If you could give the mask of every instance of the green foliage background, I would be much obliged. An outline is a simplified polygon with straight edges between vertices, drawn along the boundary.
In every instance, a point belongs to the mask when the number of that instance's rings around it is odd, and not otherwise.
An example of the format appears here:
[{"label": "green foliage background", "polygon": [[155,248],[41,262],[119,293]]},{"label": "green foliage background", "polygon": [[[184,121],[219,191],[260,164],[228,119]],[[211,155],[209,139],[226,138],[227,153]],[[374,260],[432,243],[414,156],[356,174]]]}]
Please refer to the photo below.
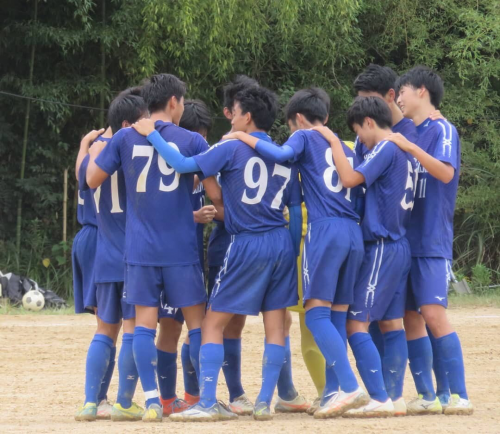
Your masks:
[{"label": "green foliage background", "polygon": [[[499,281],[500,263],[500,181],[497,175],[500,162],[500,3],[496,0],[256,0],[249,2],[234,0],[39,0],[37,21],[33,20],[35,0],[4,0],[0,7],[0,90],[40,99],[31,103],[25,180],[19,179],[26,100],[0,94],[0,270],[21,272],[50,285],[62,295],[71,295],[70,243],[62,243],[63,170],[70,168],[68,229],[70,240],[78,229],[75,216],[76,197],[73,167],[81,136],[89,130],[102,126],[106,107],[116,93],[156,72],[175,73],[189,84],[189,96],[204,99],[217,117],[211,140],[215,141],[229,126],[221,117],[221,87],[237,74],[248,74],[278,92],[283,102],[297,89],[311,85],[323,86],[333,99],[329,125],[347,139],[353,139],[344,122],[345,112],[353,98],[352,83],[356,75],[370,62],[391,66],[400,73],[419,63],[438,69],[445,82],[446,92],[441,110],[457,127],[461,135],[463,149],[460,187],[455,220],[455,267],[459,273],[485,285]],[[23,193],[22,243],[19,263],[15,259],[16,202]],[[286,129],[278,122],[273,133],[280,141],[286,137]],[[35,43],[33,83],[29,81],[30,53]],[[50,101],[95,107],[91,109],[61,105]],[[51,258],[51,265],[47,268],[42,265],[43,258]]]}]

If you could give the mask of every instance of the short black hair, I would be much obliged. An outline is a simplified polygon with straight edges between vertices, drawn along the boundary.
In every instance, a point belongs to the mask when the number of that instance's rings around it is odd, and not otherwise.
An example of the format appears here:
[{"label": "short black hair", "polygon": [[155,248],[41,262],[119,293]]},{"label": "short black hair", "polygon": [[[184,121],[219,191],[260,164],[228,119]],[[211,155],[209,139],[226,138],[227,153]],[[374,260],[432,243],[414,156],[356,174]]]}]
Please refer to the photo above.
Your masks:
[{"label": "short black hair", "polygon": [[442,78],[433,70],[425,66],[416,66],[399,78],[396,85],[397,91],[404,86],[410,86],[416,89],[423,87],[425,87],[429,93],[431,103],[436,109],[438,109],[444,95],[444,87]]},{"label": "short black hair", "polygon": [[133,86],[135,87],[130,87],[124,90],[119,93],[119,96],[122,96],[133,95],[142,97],[142,91],[143,87],[141,86]]},{"label": "short black hair", "polygon": [[261,87],[251,87],[243,90],[236,94],[234,98],[234,103],[238,102],[241,108],[243,114],[250,113],[257,128],[261,129],[265,131],[269,131],[274,123],[277,115],[278,107],[278,99],[275,93],[268,89]]},{"label": "short black hair", "polygon": [[179,126],[190,131],[200,133],[203,129],[208,133],[212,125],[212,120],[210,112],[205,103],[197,98],[192,100],[186,100],[184,103],[184,111],[180,121]]},{"label": "short black hair", "polygon": [[259,87],[259,84],[256,80],[245,75],[237,75],[233,81],[224,86],[223,91],[223,107],[226,107],[230,110],[232,110],[234,103],[234,98],[237,93],[247,88],[255,87]]},{"label": "short black hair", "polygon": [[324,123],[328,116],[330,101],[328,94],[322,89],[313,87],[297,91],[288,102],[285,108],[285,115],[287,121],[291,120],[295,125],[295,118],[298,113],[302,114],[309,122],[313,123],[317,121]]},{"label": "short black hair", "polygon": [[144,85],[141,92],[143,98],[148,106],[150,113],[152,113],[163,110],[170,99],[175,96],[178,101],[186,94],[186,84],[172,74],[158,74],[152,76]]},{"label": "short black hair", "polygon": [[107,120],[114,134],[122,128],[122,122],[126,121],[131,124],[135,122],[148,111],[147,105],[142,97],[131,94],[127,94],[123,95],[121,94],[112,101],[108,110]]},{"label": "short black hair", "polygon": [[395,89],[398,76],[395,71],[388,67],[374,64],[370,64],[362,73],[358,75],[353,84],[356,93],[361,91],[378,93],[383,96],[384,96],[388,93],[390,89]]},{"label": "short black hair", "polygon": [[365,118],[372,118],[380,128],[392,128],[392,115],[389,106],[379,97],[372,96],[370,97],[357,97],[347,112],[347,122],[350,129],[354,132],[353,124],[363,125]]}]

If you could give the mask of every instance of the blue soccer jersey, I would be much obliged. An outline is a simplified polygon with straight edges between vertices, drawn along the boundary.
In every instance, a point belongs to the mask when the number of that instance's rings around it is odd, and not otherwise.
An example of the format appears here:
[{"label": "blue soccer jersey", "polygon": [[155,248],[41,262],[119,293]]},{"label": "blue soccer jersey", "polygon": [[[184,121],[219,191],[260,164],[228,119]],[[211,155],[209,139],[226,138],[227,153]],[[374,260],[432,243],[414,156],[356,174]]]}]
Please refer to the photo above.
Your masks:
[{"label": "blue soccer jersey", "polygon": [[[77,221],[82,225],[92,225],[97,226],[97,220],[95,210],[93,203],[93,194],[91,190],[82,188],[86,183],[85,181],[87,164],[82,168],[83,164],[81,164],[79,169],[78,192]],[[108,142],[111,139],[99,137],[98,140],[100,140]]]},{"label": "blue soccer jersey", "polygon": [[[301,182],[304,193],[304,199],[308,214],[308,224],[322,218],[337,217],[349,218],[355,220],[360,220],[354,209],[355,200],[359,189],[344,188],[334,164],[332,151],[329,143],[319,132],[308,130],[299,130],[294,133],[285,144],[292,148],[294,152],[294,159],[297,163],[301,177]],[[342,143],[345,154],[353,167],[357,167],[357,159],[352,150],[346,145]]]},{"label": "blue soccer jersey", "polygon": [[460,142],[456,128],[446,120],[433,120],[428,119],[417,127],[418,138],[415,143],[426,152],[440,161],[450,164],[455,170],[454,178],[447,185],[432,176],[419,164],[418,182],[415,194],[415,204],[411,218],[411,224],[407,234],[413,257],[437,257],[452,259],[453,227],[453,219],[459,179],[460,155]]},{"label": "blue soccer jersey", "polygon": [[411,155],[404,152],[391,141],[382,141],[377,144],[366,157],[366,158],[355,170],[359,172],[364,176],[366,185],[365,212],[363,220],[361,224],[364,241],[376,241],[382,238],[396,241],[405,236],[410,220],[411,213],[414,203],[414,188],[416,181],[417,173],[415,161]]},{"label": "blue soccer jersey", "polygon": [[[93,198],[98,224],[98,233],[96,255],[96,259],[94,269],[94,278],[96,283],[100,283],[123,282],[125,270],[124,263],[125,234],[126,220],[126,203],[125,184],[123,172],[120,168],[103,182],[101,186],[93,190]],[[90,156],[86,156],[82,163],[82,167],[87,168]],[[86,185],[82,188],[89,189]]]},{"label": "blue soccer jersey", "polygon": [[[391,127],[392,131],[396,133],[400,133],[407,139],[411,142],[415,143],[417,139],[417,133],[415,125],[412,119],[404,118],[395,125]],[[359,137],[356,137],[354,151],[360,161],[364,160],[366,156],[371,151],[363,143],[359,141]]]},{"label": "blue soccer jersey", "polygon": [[[201,209],[205,204],[205,191],[202,182],[199,182],[198,186],[194,189],[191,196],[191,200],[193,208],[193,211],[197,211]],[[198,249],[198,253],[202,269],[204,269],[204,239],[203,234],[204,228],[204,224],[196,223],[196,233]]]},{"label": "blue soccer jersey", "polygon": [[[159,267],[194,264],[199,262],[196,234],[191,198],[193,190],[193,174],[180,175],[174,171],[156,151],[146,138],[130,128],[125,128],[116,133],[112,140],[103,150],[96,160],[96,164],[110,176],[121,167],[125,176],[126,198],[126,231],[125,256],[127,264]],[[165,141],[188,157],[201,153],[208,149],[208,145],[201,135],[187,131],[169,122],[157,121],[155,127]]]},{"label": "blue soccer jersey", "polygon": [[[239,140],[227,140],[218,143],[202,154],[193,157],[205,176],[213,176],[220,172],[225,212],[225,226],[228,232],[233,235],[245,232],[262,232],[288,225],[283,215],[283,209],[285,205],[292,206],[301,205],[301,194],[297,168],[288,163],[275,164],[262,157],[254,150]],[[271,142],[270,138],[264,133],[251,133],[257,138]]]}]

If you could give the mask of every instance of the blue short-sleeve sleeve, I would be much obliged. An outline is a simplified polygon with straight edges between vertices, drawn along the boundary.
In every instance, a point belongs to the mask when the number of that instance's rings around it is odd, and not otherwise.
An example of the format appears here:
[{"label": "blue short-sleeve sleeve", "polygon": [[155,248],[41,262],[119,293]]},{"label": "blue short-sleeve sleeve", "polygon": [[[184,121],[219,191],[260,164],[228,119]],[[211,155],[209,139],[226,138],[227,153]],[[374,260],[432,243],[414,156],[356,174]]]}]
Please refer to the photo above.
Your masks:
[{"label": "blue short-sleeve sleeve", "polygon": [[193,132],[194,148],[194,155],[200,154],[207,151],[209,148],[209,146],[206,140],[198,133]]},{"label": "blue short-sleeve sleeve", "polygon": [[200,154],[193,156],[193,158],[201,170],[204,177],[208,177],[217,175],[222,170],[228,167],[232,159],[235,146],[239,141],[233,140],[228,140],[217,143],[204,152]]},{"label": "blue short-sleeve sleeve", "polygon": [[109,175],[111,175],[116,172],[121,165],[120,145],[123,140],[124,132],[126,130],[121,130],[115,134],[111,140],[104,148],[95,161],[98,167],[99,167],[105,172]]},{"label": "blue short-sleeve sleeve", "polygon": [[459,140],[457,132],[451,124],[445,121],[438,121],[437,124],[438,131],[436,141],[434,148],[433,157],[443,162],[451,164],[454,169],[458,169],[459,161],[458,153],[459,145]]},{"label": "blue short-sleeve sleeve", "polygon": [[384,141],[375,146],[375,148],[370,152],[362,163],[354,169],[364,175],[366,187],[368,187],[376,181],[381,175],[385,174],[392,162],[396,145],[388,141]]},{"label": "blue short-sleeve sleeve", "polygon": [[293,161],[297,161],[302,155],[304,151],[305,147],[305,142],[306,138],[302,131],[297,131],[291,135],[284,145],[288,146],[293,149],[294,155]]}]

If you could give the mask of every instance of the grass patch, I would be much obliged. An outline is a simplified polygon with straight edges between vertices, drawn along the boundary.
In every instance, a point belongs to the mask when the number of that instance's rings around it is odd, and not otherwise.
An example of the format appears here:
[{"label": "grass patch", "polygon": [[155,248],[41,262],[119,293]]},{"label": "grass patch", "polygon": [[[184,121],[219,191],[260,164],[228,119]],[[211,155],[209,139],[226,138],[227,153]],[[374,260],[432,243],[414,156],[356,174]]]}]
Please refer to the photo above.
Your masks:
[{"label": "grass patch", "polygon": [[500,307],[500,288],[494,288],[496,289],[485,290],[479,291],[472,294],[466,295],[451,293],[449,299],[449,303],[450,307],[473,307],[477,306],[484,307]]}]

